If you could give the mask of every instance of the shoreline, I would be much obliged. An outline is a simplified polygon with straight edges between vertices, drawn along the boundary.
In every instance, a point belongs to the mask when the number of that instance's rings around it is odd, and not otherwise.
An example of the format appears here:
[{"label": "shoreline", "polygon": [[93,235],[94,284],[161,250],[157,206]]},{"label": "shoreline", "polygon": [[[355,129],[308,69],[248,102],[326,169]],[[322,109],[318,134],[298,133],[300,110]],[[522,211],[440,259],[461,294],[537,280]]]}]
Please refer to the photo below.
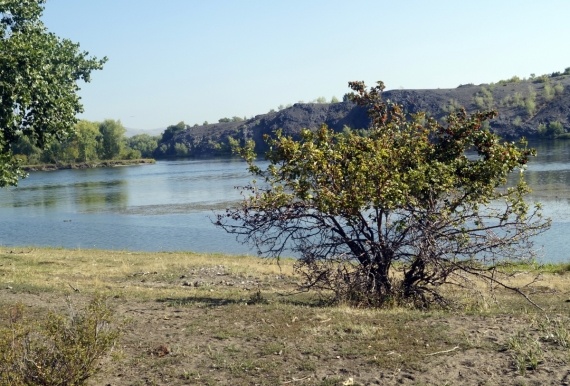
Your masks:
[{"label": "shoreline", "polygon": [[84,169],[106,167],[111,167],[128,166],[150,164],[154,164],[157,160],[147,158],[146,159],[124,160],[108,160],[89,162],[70,163],[54,164],[25,165],[21,168],[27,172],[34,171],[50,171],[70,169]]}]

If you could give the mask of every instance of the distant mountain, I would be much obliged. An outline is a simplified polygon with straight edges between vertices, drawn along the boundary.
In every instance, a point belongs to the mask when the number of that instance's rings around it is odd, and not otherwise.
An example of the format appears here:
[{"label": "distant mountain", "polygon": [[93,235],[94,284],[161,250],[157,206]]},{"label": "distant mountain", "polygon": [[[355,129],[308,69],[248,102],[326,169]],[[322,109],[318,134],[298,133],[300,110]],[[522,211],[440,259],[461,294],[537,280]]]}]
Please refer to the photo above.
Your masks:
[{"label": "distant mountain", "polygon": [[[478,85],[468,84],[452,89],[392,90],[383,93],[383,98],[402,105],[407,113],[425,111],[437,119],[445,117],[449,112],[462,106],[469,112],[481,110],[496,109],[499,113],[498,117],[490,122],[490,128],[499,135],[507,139],[544,136],[553,137],[570,131],[570,68],[563,73],[558,73],[522,80],[516,77],[495,83]],[[286,134],[296,136],[303,128],[316,129],[323,123],[338,131],[347,126],[353,129],[367,128],[369,124],[367,113],[364,109],[350,102],[331,103],[299,103],[280,111],[259,115],[251,119],[235,122],[226,122],[185,128],[174,133],[171,138],[161,143],[155,153],[156,158],[174,156],[206,156],[229,154],[229,142],[231,138],[242,142],[246,139],[253,139],[259,151],[264,151],[263,135],[272,133],[279,128]]]}]

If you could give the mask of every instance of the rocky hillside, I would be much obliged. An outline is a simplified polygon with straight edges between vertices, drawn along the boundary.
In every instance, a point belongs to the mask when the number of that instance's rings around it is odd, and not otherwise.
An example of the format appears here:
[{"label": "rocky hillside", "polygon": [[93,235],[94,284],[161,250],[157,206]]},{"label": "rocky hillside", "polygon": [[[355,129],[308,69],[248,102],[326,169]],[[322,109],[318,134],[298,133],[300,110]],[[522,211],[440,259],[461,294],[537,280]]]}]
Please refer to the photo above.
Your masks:
[{"label": "rocky hillside", "polygon": [[[495,83],[476,85],[470,84],[451,89],[411,90],[393,90],[384,92],[384,98],[403,105],[406,112],[426,111],[438,119],[445,117],[449,112],[462,106],[469,112],[480,110],[497,109],[500,115],[490,123],[491,129],[504,138],[533,137],[555,137],[570,132],[570,67],[563,73],[556,73],[524,80],[515,77]],[[281,111],[264,114],[243,121],[227,122],[191,127],[169,127],[169,135],[164,135],[155,154],[156,158],[178,156],[210,156],[230,153],[230,141],[236,140],[242,142],[246,139],[254,139],[259,151],[264,151],[263,135],[272,133],[279,128],[285,133],[295,136],[302,128],[315,129],[324,123],[336,130],[341,130],[346,126],[355,129],[366,128],[369,123],[366,111],[350,102],[330,103],[298,103]]]}]

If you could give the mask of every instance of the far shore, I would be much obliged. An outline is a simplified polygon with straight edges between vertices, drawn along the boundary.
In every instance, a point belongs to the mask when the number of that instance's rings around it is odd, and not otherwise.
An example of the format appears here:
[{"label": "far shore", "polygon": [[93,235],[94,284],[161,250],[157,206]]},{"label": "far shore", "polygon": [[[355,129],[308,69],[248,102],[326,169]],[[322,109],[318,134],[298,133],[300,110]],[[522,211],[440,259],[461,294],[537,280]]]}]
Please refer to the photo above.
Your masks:
[{"label": "far shore", "polygon": [[94,168],[109,167],[128,166],[146,164],[153,164],[157,161],[153,159],[145,158],[146,159],[120,160],[105,160],[88,162],[72,163],[43,164],[31,165],[24,165],[23,168],[26,171],[50,171],[68,169],[83,169]]}]

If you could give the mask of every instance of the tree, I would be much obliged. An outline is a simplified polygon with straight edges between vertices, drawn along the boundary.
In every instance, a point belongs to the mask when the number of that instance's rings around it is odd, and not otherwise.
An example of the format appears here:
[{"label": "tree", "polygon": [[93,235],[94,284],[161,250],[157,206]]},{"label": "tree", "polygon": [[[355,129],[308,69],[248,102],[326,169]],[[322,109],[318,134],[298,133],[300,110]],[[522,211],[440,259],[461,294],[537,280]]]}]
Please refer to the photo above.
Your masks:
[{"label": "tree", "polygon": [[[187,129],[187,127],[183,120],[177,124],[168,126],[167,128],[162,134],[160,141],[160,143],[165,143],[169,141],[177,134]],[[204,125],[207,125],[207,122],[205,122]]]},{"label": "tree", "polygon": [[97,150],[98,146],[97,139],[100,134],[99,128],[97,123],[84,120],[80,120],[75,127],[75,135],[78,147],[78,156],[77,161],[82,162],[87,162],[97,160],[98,158]]},{"label": "tree", "polygon": [[99,138],[99,158],[101,159],[108,160],[116,158],[120,155],[124,145],[124,135],[126,130],[119,120],[117,121],[108,119],[98,125],[100,134]]},{"label": "tree", "polygon": [[317,98],[313,101],[316,103],[326,103],[326,98],[323,96]]},{"label": "tree", "polygon": [[543,123],[539,124],[538,129],[538,133],[542,136],[549,138],[555,138],[565,133],[565,129],[561,122],[559,121],[552,121],[554,122],[549,122],[548,125],[547,125]]},{"label": "tree", "polygon": [[21,160],[22,160],[24,164],[31,164],[38,163],[40,159],[42,151],[38,147],[33,145],[29,139],[25,136],[20,136],[17,141],[17,142],[12,145],[12,153]]},{"label": "tree", "polygon": [[[446,303],[440,286],[452,280],[457,283],[474,275],[494,283],[498,281],[494,274],[502,262],[522,261],[533,256],[529,251],[530,237],[545,230],[550,223],[542,219],[539,206],[531,208],[522,199],[528,191],[522,172],[533,151],[524,143],[502,142],[483,125],[485,121],[495,116],[495,112],[481,112],[469,116],[462,110],[451,112],[444,125],[422,113],[405,116],[401,106],[382,102],[382,82],[368,91],[362,82],[351,82],[351,100],[368,108],[372,123],[365,136],[349,131],[337,134],[325,126],[314,132],[304,130],[299,141],[277,133],[275,138],[265,137],[270,149],[266,155],[270,165],[264,170],[256,166],[253,144],[239,150],[249,163],[249,171],[263,183],[252,183],[244,188],[246,196],[240,205],[217,216],[216,224],[242,241],[252,243],[263,256],[278,257],[290,250],[298,255],[297,268],[305,276],[305,288],[332,290],[337,298],[362,305],[379,306],[394,302],[426,307],[433,303]],[[522,171],[516,186],[506,188],[507,175],[518,169]]]},{"label": "tree", "polygon": [[45,0],[3,0],[0,5],[0,187],[17,184],[19,178],[25,176],[12,152],[12,146],[22,136],[27,136],[31,144],[44,148],[53,140],[63,140],[73,132],[76,116],[82,109],[77,93],[79,89],[77,81],[82,80],[89,83],[91,71],[102,68],[106,58],[99,60],[79,50],[79,45],[48,32],[40,19]]},{"label": "tree", "polygon": [[127,145],[132,149],[140,151],[142,157],[149,158],[147,157],[152,157],[153,152],[155,151],[158,145],[158,137],[152,136],[148,134],[138,134],[127,139]]},{"label": "tree", "polygon": [[176,156],[179,157],[186,157],[189,155],[189,151],[187,146],[183,143],[176,143],[174,146]]}]

